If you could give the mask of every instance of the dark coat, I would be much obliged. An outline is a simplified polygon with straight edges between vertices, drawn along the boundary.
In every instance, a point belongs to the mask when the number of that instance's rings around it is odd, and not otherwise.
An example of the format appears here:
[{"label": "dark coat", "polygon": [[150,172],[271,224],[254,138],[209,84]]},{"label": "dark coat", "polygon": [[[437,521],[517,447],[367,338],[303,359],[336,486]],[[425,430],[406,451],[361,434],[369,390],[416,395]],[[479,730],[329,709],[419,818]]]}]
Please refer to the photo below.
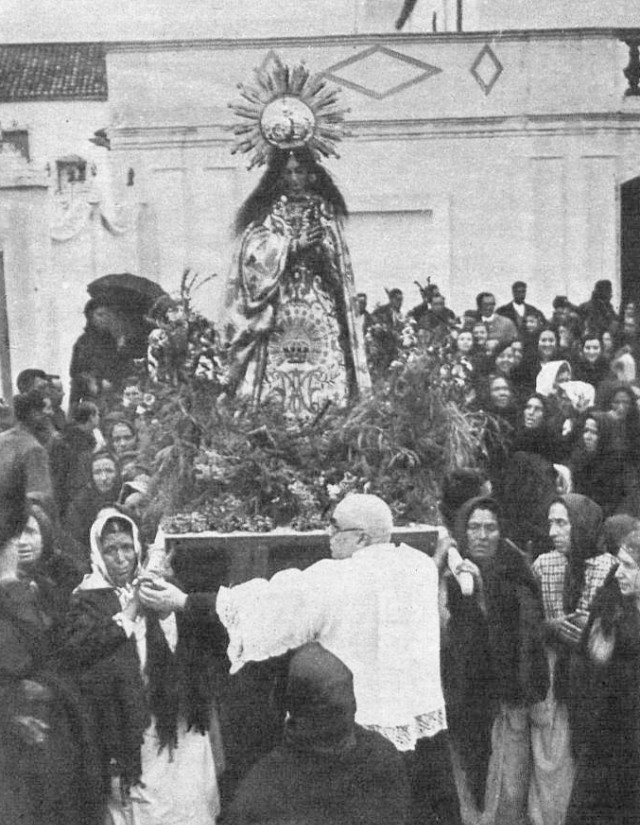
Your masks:
[{"label": "dark coat", "polygon": [[[25,583],[15,582],[0,587],[0,808],[3,823],[38,825],[97,825],[103,821],[101,776],[95,732],[88,709],[73,684],[56,672],[49,657],[51,647],[47,625],[37,594]],[[49,726],[41,745],[29,743],[21,736],[15,720],[21,716],[31,716]]]},{"label": "dark coat", "polygon": [[59,515],[63,518],[71,501],[84,489],[91,484],[91,458],[96,445],[96,440],[92,433],[86,431],[76,426],[71,425],[65,429],[60,439],[55,440],[52,444],[49,452],[52,478]]},{"label": "dark coat", "polygon": [[96,382],[99,394],[102,389],[102,382],[107,381],[117,388],[132,371],[133,364],[129,350],[119,350],[116,340],[110,332],[96,328],[88,324],[74,345],[70,367],[71,388],[69,404],[72,406],[87,395],[88,380],[92,379]]},{"label": "dark coat", "polygon": [[510,302],[496,309],[496,313],[509,319],[516,327],[519,330],[524,326],[524,317],[528,314],[536,314],[544,323],[544,315],[540,310],[530,304],[524,303],[525,312],[522,317],[516,312],[513,306],[513,302]]}]

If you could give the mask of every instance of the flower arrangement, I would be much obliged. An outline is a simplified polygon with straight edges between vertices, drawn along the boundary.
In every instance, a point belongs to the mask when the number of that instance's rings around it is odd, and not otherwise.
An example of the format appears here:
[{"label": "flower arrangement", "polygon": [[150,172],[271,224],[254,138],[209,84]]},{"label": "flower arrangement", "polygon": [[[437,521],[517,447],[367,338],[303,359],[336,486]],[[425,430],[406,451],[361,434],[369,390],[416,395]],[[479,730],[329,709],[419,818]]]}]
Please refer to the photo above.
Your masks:
[{"label": "flower arrangement", "polygon": [[235,531],[267,531],[284,524],[297,531],[324,528],[330,507],[349,491],[376,493],[390,504],[397,524],[436,521],[438,491],[443,474],[458,466],[474,466],[481,452],[483,417],[468,410],[468,386],[456,369],[455,357],[448,343],[435,346],[406,332],[390,367],[376,379],[373,392],[348,409],[325,407],[311,420],[299,420],[286,415],[276,400],[268,400],[256,409],[245,399],[226,396],[226,353],[212,325],[191,309],[190,293],[197,280],[184,275],[180,298],[156,313],[157,328],[163,332],[162,350],[148,355],[149,379],[146,389],[155,396],[154,414],[143,434],[145,458],[153,466],[152,497],[167,532]]}]

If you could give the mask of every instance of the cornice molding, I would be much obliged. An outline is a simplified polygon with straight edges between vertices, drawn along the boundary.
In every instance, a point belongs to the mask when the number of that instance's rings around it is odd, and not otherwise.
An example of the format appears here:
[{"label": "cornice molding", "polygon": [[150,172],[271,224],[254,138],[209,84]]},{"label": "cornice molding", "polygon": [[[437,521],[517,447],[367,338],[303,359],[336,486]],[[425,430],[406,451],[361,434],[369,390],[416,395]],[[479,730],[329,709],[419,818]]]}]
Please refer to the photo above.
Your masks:
[{"label": "cornice molding", "polygon": [[[527,137],[546,135],[581,135],[599,132],[640,132],[640,108],[633,112],[595,113],[573,113],[518,116],[352,121],[348,123],[350,138],[357,141],[388,140],[438,139],[448,138]],[[216,146],[223,148],[232,144],[233,139],[227,124],[213,125],[181,126],[116,127],[109,131],[112,149],[142,150]]]},{"label": "cornice molding", "polygon": [[630,28],[563,28],[557,29],[493,30],[486,31],[433,33],[361,33],[311,36],[227,38],[186,40],[146,41],[116,41],[103,44],[107,53],[120,53],[146,51],[223,50],[263,49],[307,47],[371,46],[381,44],[400,46],[404,45],[498,41],[560,40],[579,39],[609,40],[640,36],[640,29]]}]

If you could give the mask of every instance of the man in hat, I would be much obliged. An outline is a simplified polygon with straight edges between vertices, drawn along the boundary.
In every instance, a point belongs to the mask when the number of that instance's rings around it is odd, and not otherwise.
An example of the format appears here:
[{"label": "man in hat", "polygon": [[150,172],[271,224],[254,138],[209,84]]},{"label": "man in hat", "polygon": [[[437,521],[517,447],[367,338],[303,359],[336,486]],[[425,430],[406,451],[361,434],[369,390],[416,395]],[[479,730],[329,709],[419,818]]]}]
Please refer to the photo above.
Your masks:
[{"label": "man in hat", "polygon": [[[184,610],[188,615],[206,617],[214,609],[229,635],[228,655],[233,674],[249,662],[267,660],[314,640],[342,660],[353,673],[357,724],[382,734],[404,753],[412,784],[415,822],[461,822],[446,738],[446,720],[440,676],[440,633],[438,603],[438,571],[433,559],[408,545],[391,543],[392,515],[388,505],[375,495],[349,494],[336,506],[331,521],[330,535],[331,559],[321,560],[305,570],[289,569],[276,574],[271,580],[255,579],[230,588],[223,587],[205,603],[201,593],[187,596],[173,585],[162,581],[140,587],[141,602],[155,609]],[[448,534],[441,539],[437,554],[439,559],[449,542]]]}]

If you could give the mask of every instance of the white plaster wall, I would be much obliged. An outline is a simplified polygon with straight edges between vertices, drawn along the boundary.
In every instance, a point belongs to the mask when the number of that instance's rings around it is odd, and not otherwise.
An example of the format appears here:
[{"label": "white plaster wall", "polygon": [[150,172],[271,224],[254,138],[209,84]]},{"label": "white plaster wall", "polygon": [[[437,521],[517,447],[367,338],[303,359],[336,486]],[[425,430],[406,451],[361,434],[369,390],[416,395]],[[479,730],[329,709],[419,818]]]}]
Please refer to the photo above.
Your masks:
[{"label": "white plaster wall", "polygon": [[[84,327],[83,307],[88,298],[86,287],[93,279],[109,272],[134,271],[138,268],[137,234],[127,233],[116,237],[103,228],[99,210],[112,214],[114,199],[107,150],[89,142],[95,131],[109,124],[109,111],[106,102],[88,101],[38,101],[0,104],[0,123],[5,129],[15,125],[28,130],[32,170],[40,170],[44,188],[21,187],[14,189],[0,185],[0,210],[4,227],[0,243],[4,251],[8,302],[13,378],[25,367],[37,366],[67,378],[72,345]],[[74,196],[94,201],[88,221],[73,239],[61,242],[52,240],[52,225],[60,222],[60,207],[56,205],[56,159],[76,153],[87,161],[91,190]],[[121,181],[118,197],[123,198],[130,194]],[[98,174],[92,178],[89,168],[93,163]]]},{"label": "white plaster wall", "polygon": [[[419,299],[413,281],[431,275],[448,294],[450,304],[459,311],[473,305],[476,292],[486,287],[495,290],[500,300],[509,300],[511,281],[521,277],[530,283],[530,298],[548,312],[555,294],[568,294],[576,301],[586,300],[597,278],[618,279],[618,185],[640,173],[640,105],[624,96],[626,48],[606,32],[563,37],[557,34],[495,37],[488,41],[477,35],[415,39],[387,38],[384,47],[439,68],[441,73],[380,100],[345,87],[343,95],[353,136],[341,144],[341,160],[328,163],[354,215],[348,232],[358,288],[369,293],[371,306],[385,298],[384,288],[398,285],[406,291],[408,307]],[[288,60],[306,58],[310,66],[326,70],[342,59],[360,54],[372,45],[365,39],[287,41],[121,50],[108,54],[111,96],[114,178],[123,181],[128,166],[136,169],[136,194],[148,207],[145,272],[173,290],[185,266],[221,276],[199,296],[204,310],[215,317],[234,246],[230,228],[234,213],[261,173],[244,171],[245,159],[230,156],[227,126],[233,121],[226,103],[235,96],[235,87],[273,46]],[[477,84],[469,69],[488,42],[503,66],[503,73],[488,96]],[[381,81],[381,65],[393,75],[393,66],[377,63],[360,65],[358,83],[374,86]]]}]

